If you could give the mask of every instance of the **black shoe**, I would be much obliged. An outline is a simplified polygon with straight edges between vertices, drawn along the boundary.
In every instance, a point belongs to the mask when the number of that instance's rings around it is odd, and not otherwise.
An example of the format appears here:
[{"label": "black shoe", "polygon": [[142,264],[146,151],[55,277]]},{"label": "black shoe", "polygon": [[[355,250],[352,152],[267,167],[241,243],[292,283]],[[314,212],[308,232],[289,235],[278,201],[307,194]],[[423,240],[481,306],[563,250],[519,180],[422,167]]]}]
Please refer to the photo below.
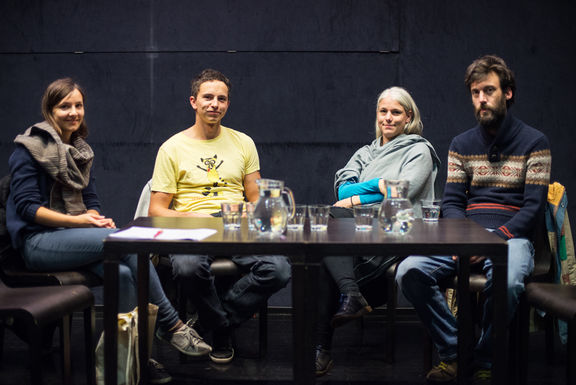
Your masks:
[{"label": "black shoe", "polygon": [[148,364],[148,368],[149,384],[165,384],[171,382],[172,378],[163,365],[153,359],[149,359]]},{"label": "black shoe", "polygon": [[322,376],[328,373],[328,371],[332,368],[333,364],[333,360],[331,358],[331,354],[330,350],[323,349],[320,345],[316,347],[315,364],[315,373],[317,377]]},{"label": "black shoe", "polygon": [[228,329],[222,331],[214,332],[213,339],[213,345],[212,350],[209,354],[210,359],[215,363],[220,364],[226,364],[232,361],[234,354],[234,349],[232,345],[231,331],[228,327]]},{"label": "black shoe", "polygon": [[332,319],[331,324],[333,328],[339,327],[352,320],[359,318],[372,311],[371,307],[360,293],[341,294],[341,305],[339,309]]}]

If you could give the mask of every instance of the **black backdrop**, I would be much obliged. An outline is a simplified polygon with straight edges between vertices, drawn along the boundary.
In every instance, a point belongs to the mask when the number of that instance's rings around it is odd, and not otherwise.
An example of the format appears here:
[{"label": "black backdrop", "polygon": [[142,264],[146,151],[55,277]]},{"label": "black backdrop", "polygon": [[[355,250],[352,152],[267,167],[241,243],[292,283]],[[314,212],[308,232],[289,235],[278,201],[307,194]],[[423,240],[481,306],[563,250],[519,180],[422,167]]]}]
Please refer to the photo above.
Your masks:
[{"label": "black backdrop", "polygon": [[58,77],[72,76],[86,88],[89,140],[96,152],[96,172],[99,192],[107,215],[114,217],[120,226],[132,218],[142,185],[150,178],[157,149],[164,140],[193,123],[194,113],[188,103],[190,78],[208,66],[223,71],[232,81],[231,107],[223,124],[247,133],[255,140],[260,155],[262,176],[285,180],[301,203],[333,203],[332,176],[360,145],[370,142],[374,136],[375,100],[380,91],[395,84],[408,88],[422,111],[425,135],[436,148],[443,162],[437,182],[439,192],[444,184],[447,150],[451,137],[474,125],[470,98],[463,85],[463,71],[473,59],[487,53],[502,55],[516,73],[518,88],[513,114],[547,134],[553,150],[553,178],[565,184],[570,192],[576,185],[572,151],[574,128],[571,112],[576,88],[573,61],[576,56],[575,2],[547,2],[528,0],[463,2],[458,0],[292,0],[228,0],[212,3],[182,0],[85,1],[79,0],[3,0],[0,4],[0,174],[5,174],[14,136],[40,119],[40,99],[45,86]]}]

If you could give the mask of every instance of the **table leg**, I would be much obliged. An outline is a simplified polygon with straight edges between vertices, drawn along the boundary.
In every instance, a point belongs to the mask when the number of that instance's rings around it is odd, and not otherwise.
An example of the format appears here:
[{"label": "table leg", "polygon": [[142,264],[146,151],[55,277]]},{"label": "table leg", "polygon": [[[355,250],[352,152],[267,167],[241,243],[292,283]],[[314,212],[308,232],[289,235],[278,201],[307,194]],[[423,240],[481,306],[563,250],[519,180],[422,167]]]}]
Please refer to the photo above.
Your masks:
[{"label": "table leg", "polygon": [[511,309],[507,309],[507,255],[503,258],[493,258],[493,273],[493,329],[492,342],[493,356],[492,379],[492,384],[508,384],[508,345],[507,330],[509,317],[506,316]]},{"label": "table leg", "polygon": [[291,257],[292,265],[292,290],[293,312],[293,334],[294,358],[293,363],[294,383],[300,385],[315,384],[314,353],[314,343],[313,339],[316,316],[316,307],[317,299],[315,295],[318,276],[318,269],[319,265],[305,265],[305,256]]},{"label": "table leg", "polygon": [[458,277],[457,288],[458,310],[458,357],[457,380],[457,384],[462,385],[467,384],[468,378],[468,369],[470,361],[470,353],[471,339],[472,335],[470,330],[473,330],[473,318],[471,312],[469,282],[470,272],[469,256],[459,256],[458,263]]},{"label": "table leg", "polygon": [[117,385],[117,326],[118,320],[117,316],[118,310],[118,259],[111,257],[106,257],[103,262],[104,268],[104,357],[105,385]]},{"label": "table leg", "polygon": [[149,291],[149,253],[138,254],[138,302],[138,336],[140,364],[140,384],[148,385],[148,360],[149,356],[148,347],[148,313]]}]

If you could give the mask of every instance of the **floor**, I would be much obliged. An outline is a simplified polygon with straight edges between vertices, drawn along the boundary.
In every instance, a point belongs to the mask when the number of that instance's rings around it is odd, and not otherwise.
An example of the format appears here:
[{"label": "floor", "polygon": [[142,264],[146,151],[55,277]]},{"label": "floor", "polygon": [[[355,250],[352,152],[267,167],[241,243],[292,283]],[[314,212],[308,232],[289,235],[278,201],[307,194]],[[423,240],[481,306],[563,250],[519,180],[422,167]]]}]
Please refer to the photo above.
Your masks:
[{"label": "floor", "polygon": [[[389,385],[412,384],[425,384],[422,353],[423,330],[418,322],[410,317],[398,325],[396,364],[385,364],[383,348],[385,342],[383,337],[384,319],[378,316],[369,316],[362,324],[356,321],[337,330],[333,355],[335,366],[329,374],[318,379],[318,383],[339,385],[352,384],[360,385],[385,384]],[[267,357],[257,360],[258,349],[257,320],[250,320],[236,332],[237,355],[233,362],[227,365],[216,365],[205,359],[180,361],[179,354],[168,345],[161,342],[155,343],[152,356],[165,365],[174,378],[173,385],[223,385],[246,384],[254,380],[261,385],[283,385],[292,383],[291,361],[292,357],[291,324],[289,315],[273,312],[269,316],[269,345]],[[546,364],[544,354],[544,336],[542,332],[532,333],[530,342],[529,385],[565,384],[565,357],[563,347],[558,343],[555,348],[555,364]],[[27,356],[27,347],[8,329],[5,336],[4,355],[0,364],[0,385],[28,385]],[[85,384],[81,317],[74,318],[72,345],[75,384]],[[45,385],[60,384],[59,357],[56,347],[53,352],[46,355],[42,364],[45,374]],[[97,319],[97,326],[101,327],[101,320]]]}]

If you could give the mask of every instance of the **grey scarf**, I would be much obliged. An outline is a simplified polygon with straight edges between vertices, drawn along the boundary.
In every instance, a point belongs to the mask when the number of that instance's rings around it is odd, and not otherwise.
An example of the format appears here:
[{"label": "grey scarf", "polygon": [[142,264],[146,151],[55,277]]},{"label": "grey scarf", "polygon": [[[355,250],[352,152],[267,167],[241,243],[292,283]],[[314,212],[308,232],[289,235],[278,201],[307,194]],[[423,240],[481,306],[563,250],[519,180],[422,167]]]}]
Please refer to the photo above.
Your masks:
[{"label": "grey scarf", "polygon": [[56,131],[48,122],[44,121],[28,128],[25,133],[16,137],[14,142],[24,146],[41,166],[54,180],[50,198],[50,209],[66,214],[75,215],[86,212],[86,208],[83,202],[82,190],[87,187],[90,181],[90,170],[93,162],[94,154],[91,148],[84,139],[78,137],[74,139],[72,145],[68,145],[62,142],[61,138]]}]

